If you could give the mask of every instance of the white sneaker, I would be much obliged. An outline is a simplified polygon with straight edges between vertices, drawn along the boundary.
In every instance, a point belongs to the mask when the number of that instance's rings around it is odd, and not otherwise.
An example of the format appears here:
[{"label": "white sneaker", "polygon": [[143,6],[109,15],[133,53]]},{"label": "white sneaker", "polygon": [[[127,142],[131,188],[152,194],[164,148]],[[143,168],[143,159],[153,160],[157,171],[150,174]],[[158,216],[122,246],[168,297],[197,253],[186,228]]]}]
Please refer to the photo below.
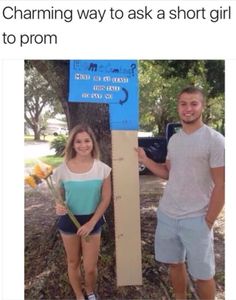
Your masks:
[{"label": "white sneaker", "polygon": [[89,300],[97,300],[97,299],[94,293],[90,294],[87,296],[87,298]]}]

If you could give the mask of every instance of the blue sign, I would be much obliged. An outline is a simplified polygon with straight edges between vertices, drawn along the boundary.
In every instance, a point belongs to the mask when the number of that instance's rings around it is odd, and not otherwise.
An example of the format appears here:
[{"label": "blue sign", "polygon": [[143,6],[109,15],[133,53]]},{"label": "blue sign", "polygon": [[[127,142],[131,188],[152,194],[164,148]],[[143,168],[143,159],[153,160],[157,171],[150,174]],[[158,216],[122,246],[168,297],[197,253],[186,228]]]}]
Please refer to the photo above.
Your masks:
[{"label": "blue sign", "polygon": [[112,130],[138,130],[138,121],[139,117],[138,102],[138,80],[137,75],[138,73],[136,60],[71,60],[70,63],[69,99],[70,102],[82,102],[105,103],[109,104],[110,116],[110,126]]}]

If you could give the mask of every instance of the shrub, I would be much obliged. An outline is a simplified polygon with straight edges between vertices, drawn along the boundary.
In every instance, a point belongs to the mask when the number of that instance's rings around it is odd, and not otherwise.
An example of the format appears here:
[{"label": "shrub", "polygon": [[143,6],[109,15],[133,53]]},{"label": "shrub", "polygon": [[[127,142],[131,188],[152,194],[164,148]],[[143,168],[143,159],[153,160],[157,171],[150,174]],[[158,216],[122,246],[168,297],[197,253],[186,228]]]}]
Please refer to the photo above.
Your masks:
[{"label": "shrub", "polygon": [[67,139],[67,136],[63,135],[58,135],[57,137],[52,140],[50,145],[50,149],[55,149],[55,152],[57,156],[63,156],[64,154],[65,147]]}]

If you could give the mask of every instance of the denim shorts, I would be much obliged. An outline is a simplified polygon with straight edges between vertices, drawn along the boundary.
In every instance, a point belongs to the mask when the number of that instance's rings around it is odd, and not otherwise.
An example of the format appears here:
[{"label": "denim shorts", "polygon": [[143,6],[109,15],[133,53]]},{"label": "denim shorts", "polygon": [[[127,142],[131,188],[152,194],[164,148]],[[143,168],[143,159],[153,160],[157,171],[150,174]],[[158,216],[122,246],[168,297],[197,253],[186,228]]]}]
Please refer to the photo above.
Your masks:
[{"label": "denim shorts", "polygon": [[189,272],[194,279],[207,280],[213,278],[215,271],[214,241],[213,236],[213,229],[210,230],[205,220],[205,216],[193,217],[192,218],[178,219],[170,218],[158,209],[157,214],[157,226],[155,236],[155,256],[156,260],[165,263],[180,263],[186,261]]},{"label": "denim shorts", "polygon": [[[67,214],[59,217],[58,226],[59,231],[65,234],[76,234],[78,229],[77,228],[71,220],[69,216]],[[90,233],[90,235],[96,234],[101,232],[102,225],[105,223],[105,218],[103,215],[99,220],[94,227],[94,228]],[[92,214],[88,215],[74,215],[81,226],[88,222],[92,217],[94,215]]]}]

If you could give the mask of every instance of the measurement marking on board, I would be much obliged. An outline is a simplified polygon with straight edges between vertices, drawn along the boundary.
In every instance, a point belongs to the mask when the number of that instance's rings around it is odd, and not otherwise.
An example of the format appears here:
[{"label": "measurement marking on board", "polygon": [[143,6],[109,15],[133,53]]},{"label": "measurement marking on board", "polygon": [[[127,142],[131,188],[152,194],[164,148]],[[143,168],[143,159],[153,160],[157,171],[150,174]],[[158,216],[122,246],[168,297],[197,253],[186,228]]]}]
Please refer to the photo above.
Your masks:
[{"label": "measurement marking on board", "polygon": [[113,158],[113,161],[123,161],[125,159],[122,157],[118,157],[120,158]]},{"label": "measurement marking on board", "polygon": [[136,285],[142,285],[141,246],[140,213],[139,186],[138,161],[134,149],[137,145],[137,131],[112,131],[112,157],[113,179],[114,204],[115,226],[116,250],[117,286]]}]

